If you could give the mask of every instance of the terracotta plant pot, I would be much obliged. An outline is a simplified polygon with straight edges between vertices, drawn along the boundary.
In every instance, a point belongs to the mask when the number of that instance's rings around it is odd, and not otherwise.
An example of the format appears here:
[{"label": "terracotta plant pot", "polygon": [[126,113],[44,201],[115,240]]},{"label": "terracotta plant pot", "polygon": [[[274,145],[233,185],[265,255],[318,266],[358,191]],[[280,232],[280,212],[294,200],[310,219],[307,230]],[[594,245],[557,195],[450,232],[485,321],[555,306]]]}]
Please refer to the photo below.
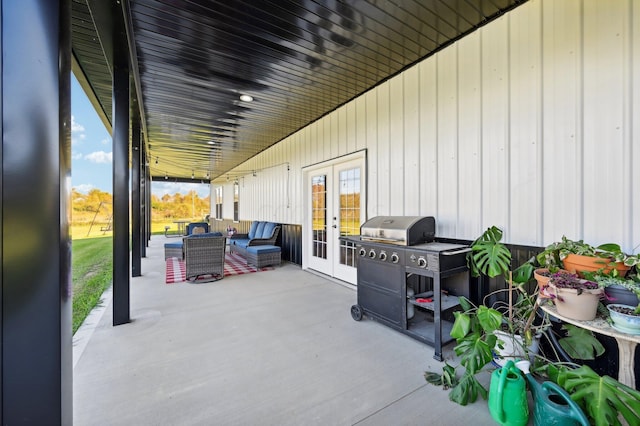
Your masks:
[{"label": "terracotta plant pot", "polygon": [[552,296],[557,310],[559,314],[571,319],[586,321],[595,319],[600,298],[603,293],[603,288],[593,289],[584,289],[579,292],[577,289],[567,288],[558,288],[550,281],[546,292]]},{"label": "terracotta plant pot", "polygon": [[[549,268],[541,268],[534,270],[534,274],[533,272],[534,277],[538,283],[540,289],[544,288],[548,283],[551,278],[551,274],[547,275],[549,270],[547,269]],[[562,269],[561,269],[557,271],[560,272],[569,272]]]},{"label": "terracotta plant pot", "polygon": [[630,268],[621,262],[615,262],[615,264],[611,265],[611,261],[605,258],[573,254],[569,254],[563,261],[563,265],[564,269],[572,273],[576,273],[581,277],[583,277],[582,272],[586,271],[589,272],[594,272],[602,269],[606,273],[610,272],[614,268],[618,270],[620,276],[624,276]]}]

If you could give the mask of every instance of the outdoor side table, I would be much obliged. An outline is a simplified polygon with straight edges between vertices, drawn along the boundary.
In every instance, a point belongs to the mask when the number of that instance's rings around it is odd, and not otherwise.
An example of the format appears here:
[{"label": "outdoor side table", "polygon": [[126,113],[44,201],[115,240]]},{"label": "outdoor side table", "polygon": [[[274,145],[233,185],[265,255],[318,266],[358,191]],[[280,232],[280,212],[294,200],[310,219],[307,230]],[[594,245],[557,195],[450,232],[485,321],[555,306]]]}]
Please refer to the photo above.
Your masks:
[{"label": "outdoor side table", "polygon": [[635,389],[635,378],[634,355],[636,346],[640,341],[640,335],[634,335],[621,332],[613,328],[605,319],[597,317],[592,321],[583,321],[567,318],[557,313],[555,305],[543,303],[540,306],[542,310],[563,321],[574,325],[581,328],[612,337],[616,340],[619,351],[619,365],[618,380],[622,383],[630,387]]}]

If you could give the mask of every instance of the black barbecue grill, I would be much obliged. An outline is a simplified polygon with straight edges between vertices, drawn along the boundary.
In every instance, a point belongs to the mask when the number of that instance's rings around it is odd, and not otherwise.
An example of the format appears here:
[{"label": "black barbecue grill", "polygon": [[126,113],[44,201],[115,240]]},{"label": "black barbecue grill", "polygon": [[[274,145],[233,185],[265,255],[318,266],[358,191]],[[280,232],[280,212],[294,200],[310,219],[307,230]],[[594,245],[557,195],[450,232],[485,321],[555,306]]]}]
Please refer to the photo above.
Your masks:
[{"label": "black barbecue grill", "polygon": [[356,245],[358,255],[357,270],[357,304],[352,306],[351,313],[354,319],[359,321],[365,315],[434,347],[434,358],[442,362],[442,345],[453,340],[450,335],[452,323],[443,317],[459,306],[458,295],[469,296],[469,277],[465,254],[471,250],[468,246],[437,241],[435,234],[435,219],[431,217],[399,216],[378,216],[369,220],[361,226],[359,236],[341,237]]}]

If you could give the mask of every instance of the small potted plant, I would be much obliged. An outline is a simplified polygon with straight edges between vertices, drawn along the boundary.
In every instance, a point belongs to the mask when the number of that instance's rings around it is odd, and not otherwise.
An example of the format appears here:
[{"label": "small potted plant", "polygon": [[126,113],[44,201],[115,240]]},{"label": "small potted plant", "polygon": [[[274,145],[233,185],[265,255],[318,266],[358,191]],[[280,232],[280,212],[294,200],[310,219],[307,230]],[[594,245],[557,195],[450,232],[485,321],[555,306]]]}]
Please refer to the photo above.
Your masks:
[{"label": "small potted plant", "polygon": [[625,276],[630,269],[636,265],[640,264],[640,254],[629,255],[623,252],[618,244],[609,243],[594,247],[581,240],[574,241],[563,236],[561,242],[555,242],[546,247],[537,257],[539,263],[547,267],[563,268],[572,273],[577,273],[580,277],[584,277],[585,272],[594,272],[600,275],[617,276]]},{"label": "small potted plant", "polygon": [[604,293],[603,289],[595,282],[580,278],[577,274],[566,272],[558,272],[553,275],[544,293],[554,301],[557,310],[559,314],[571,319],[580,320],[594,320],[597,313],[597,308],[601,297]]},{"label": "small potted plant", "polygon": [[635,306],[620,304],[608,304],[607,306],[612,323],[612,326],[618,330],[630,334],[640,334],[640,313],[637,307]]}]

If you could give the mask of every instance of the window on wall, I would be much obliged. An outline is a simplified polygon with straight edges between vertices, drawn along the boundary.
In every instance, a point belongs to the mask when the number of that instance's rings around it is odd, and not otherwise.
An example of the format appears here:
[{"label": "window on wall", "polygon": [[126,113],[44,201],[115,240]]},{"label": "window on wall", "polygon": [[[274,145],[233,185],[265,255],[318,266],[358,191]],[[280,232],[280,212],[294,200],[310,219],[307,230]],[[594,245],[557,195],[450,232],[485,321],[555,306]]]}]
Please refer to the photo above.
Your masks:
[{"label": "window on wall", "polygon": [[239,185],[238,181],[234,181],[234,213],[233,218],[234,222],[239,222]]},{"label": "window on wall", "polygon": [[223,188],[224,187],[220,186],[216,188],[215,201],[215,217],[218,221],[223,219],[222,211],[223,199]]}]

